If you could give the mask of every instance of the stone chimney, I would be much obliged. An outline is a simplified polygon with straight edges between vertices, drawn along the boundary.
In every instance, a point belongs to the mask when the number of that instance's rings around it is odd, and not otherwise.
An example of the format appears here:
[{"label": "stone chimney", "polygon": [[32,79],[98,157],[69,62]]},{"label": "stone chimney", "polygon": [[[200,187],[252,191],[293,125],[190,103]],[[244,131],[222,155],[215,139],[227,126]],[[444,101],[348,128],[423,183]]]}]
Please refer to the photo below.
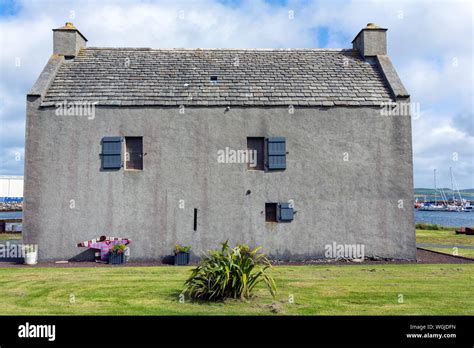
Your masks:
[{"label": "stone chimney", "polygon": [[387,54],[387,46],[386,33],[387,29],[381,28],[373,23],[368,23],[367,26],[360,31],[352,42],[353,46],[353,49],[358,50],[363,57],[368,57]]},{"label": "stone chimney", "polygon": [[86,47],[87,39],[76,29],[72,23],[68,22],[64,26],[53,30],[53,54],[59,55],[63,56],[67,58],[72,58],[76,56],[80,49]]}]

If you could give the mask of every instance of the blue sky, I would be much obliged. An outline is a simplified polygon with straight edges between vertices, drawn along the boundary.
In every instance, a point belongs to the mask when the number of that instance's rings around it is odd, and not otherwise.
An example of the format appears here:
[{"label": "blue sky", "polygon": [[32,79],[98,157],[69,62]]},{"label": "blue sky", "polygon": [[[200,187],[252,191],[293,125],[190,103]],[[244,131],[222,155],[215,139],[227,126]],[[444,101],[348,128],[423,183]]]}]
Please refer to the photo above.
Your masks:
[{"label": "blue sky", "polygon": [[474,188],[474,147],[473,8],[472,1],[263,1],[210,0],[194,1],[122,1],[96,0],[70,1],[50,0],[22,1],[0,0],[0,175],[23,175],[25,111],[25,97],[52,52],[52,29],[61,26],[67,21],[73,22],[89,40],[88,45],[100,47],[213,47],[258,48],[314,47],[349,48],[354,35],[370,21],[388,28],[388,52],[413,101],[420,104],[421,116],[412,120],[415,187],[431,187],[433,183],[433,169],[437,168],[440,186],[450,186],[449,167],[453,168],[459,188]]}]

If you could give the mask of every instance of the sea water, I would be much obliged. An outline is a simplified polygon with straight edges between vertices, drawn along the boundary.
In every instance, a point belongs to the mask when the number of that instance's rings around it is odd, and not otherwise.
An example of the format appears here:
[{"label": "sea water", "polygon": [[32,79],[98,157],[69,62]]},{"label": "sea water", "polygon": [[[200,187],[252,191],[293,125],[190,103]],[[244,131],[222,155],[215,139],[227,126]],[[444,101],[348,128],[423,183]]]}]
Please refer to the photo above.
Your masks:
[{"label": "sea water", "polygon": [[458,227],[465,226],[470,227],[474,226],[474,212],[455,212],[433,211],[421,211],[415,210],[415,222],[418,223],[425,222],[423,223],[437,224],[443,226],[447,226]]}]

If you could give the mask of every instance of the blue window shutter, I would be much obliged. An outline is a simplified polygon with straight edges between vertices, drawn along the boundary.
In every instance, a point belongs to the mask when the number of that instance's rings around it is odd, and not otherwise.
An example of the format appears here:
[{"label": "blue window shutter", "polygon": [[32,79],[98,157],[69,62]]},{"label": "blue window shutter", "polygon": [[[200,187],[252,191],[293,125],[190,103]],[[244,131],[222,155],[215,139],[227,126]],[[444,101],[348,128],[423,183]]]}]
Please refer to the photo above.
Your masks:
[{"label": "blue window shutter", "polygon": [[269,170],[278,169],[286,169],[286,139],[283,137],[271,137],[267,139],[267,154],[268,158],[267,167]]},{"label": "blue window shutter", "polygon": [[122,137],[104,137],[102,140],[102,155],[101,153],[102,161],[102,169],[120,169],[122,165],[122,158],[121,154],[122,150]]},{"label": "blue window shutter", "polygon": [[279,203],[278,208],[278,221],[292,221],[294,217],[294,213],[293,209],[290,204],[291,203]]}]

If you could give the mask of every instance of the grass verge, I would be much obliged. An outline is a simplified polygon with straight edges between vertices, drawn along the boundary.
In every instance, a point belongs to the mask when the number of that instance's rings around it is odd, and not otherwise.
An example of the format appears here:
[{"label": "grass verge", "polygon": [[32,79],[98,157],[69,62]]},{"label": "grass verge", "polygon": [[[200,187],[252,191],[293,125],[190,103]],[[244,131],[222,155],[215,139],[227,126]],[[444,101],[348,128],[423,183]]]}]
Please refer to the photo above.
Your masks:
[{"label": "grass verge", "polygon": [[[274,276],[278,289],[277,297],[272,299],[262,285],[257,289],[255,297],[247,301],[230,301],[214,303],[186,301],[180,304],[178,297],[184,282],[190,273],[190,267],[174,267],[80,268],[0,268],[0,315],[276,315],[474,315],[474,297],[471,292],[474,281],[474,265],[425,265],[415,264],[393,265],[360,265],[338,266],[334,265],[296,266],[275,266],[270,273]],[[404,302],[399,303],[401,294]]]}]

